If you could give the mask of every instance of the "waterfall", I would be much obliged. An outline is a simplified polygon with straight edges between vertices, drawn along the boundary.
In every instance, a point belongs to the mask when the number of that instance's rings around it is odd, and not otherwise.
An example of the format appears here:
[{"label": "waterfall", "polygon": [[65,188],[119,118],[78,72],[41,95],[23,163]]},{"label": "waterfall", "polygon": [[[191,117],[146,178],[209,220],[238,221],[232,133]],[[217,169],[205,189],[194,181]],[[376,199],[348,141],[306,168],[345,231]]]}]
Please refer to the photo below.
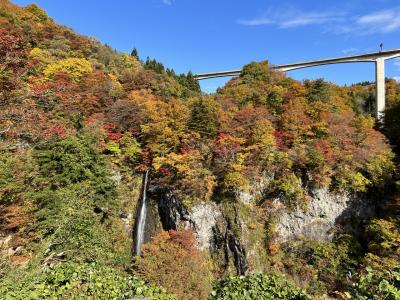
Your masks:
[{"label": "waterfall", "polygon": [[149,169],[147,169],[146,172],[143,177],[142,189],[141,196],[140,207],[138,210],[135,227],[134,240],[134,247],[133,251],[135,255],[140,255],[141,247],[144,241],[145,228],[147,211],[147,192],[149,172]]}]

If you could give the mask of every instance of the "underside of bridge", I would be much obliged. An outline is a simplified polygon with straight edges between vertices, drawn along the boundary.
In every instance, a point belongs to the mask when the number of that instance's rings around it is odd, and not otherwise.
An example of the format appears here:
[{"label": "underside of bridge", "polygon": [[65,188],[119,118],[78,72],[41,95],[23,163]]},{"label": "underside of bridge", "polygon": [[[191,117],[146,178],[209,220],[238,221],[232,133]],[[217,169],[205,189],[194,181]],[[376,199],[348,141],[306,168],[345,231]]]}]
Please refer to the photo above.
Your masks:
[{"label": "underside of bridge", "polygon": [[[394,49],[392,50],[388,50],[342,57],[330,58],[318,60],[279,65],[271,65],[273,69],[285,72],[293,70],[323,65],[347,63],[364,62],[375,62],[376,78],[376,116],[378,120],[382,119],[385,109],[385,61],[393,58],[400,57],[400,49]],[[238,76],[241,74],[241,70],[233,70],[229,71],[226,71],[198,74],[194,76],[197,80],[201,80],[222,77]]]}]

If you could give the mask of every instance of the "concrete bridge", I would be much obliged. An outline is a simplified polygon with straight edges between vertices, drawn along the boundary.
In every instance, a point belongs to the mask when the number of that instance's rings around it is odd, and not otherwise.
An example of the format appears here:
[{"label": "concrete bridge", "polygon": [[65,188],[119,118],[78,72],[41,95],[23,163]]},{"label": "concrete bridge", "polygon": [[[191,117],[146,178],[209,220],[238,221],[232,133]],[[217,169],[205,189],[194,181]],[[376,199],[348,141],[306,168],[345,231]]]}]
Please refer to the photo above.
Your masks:
[{"label": "concrete bridge", "polygon": [[[271,68],[277,70],[284,72],[298,69],[311,67],[332,64],[363,62],[371,62],[375,63],[376,85],[376,114],[378,121],[383,116],[385,109],[385,61],[393,58],[400,57],[400,49],[394,49],[392,50],[388,50],[355,55],[331,58],[287,64],[279,65],[272,65]],[[197,80],[201,80],[220,77],[238,76],[241,74],[241,70],[232,70],[230,71],[214,72],[212,73],[198,74],[194,76]]]}]

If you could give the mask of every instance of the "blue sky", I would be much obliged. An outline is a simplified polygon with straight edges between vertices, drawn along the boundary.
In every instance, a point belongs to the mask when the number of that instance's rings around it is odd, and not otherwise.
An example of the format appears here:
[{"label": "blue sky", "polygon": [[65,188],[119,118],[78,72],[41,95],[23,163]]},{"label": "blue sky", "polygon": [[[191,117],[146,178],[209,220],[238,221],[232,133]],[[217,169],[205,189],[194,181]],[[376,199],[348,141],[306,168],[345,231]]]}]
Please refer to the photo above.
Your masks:
[{"label": "blue sky", "polygon": [[[238,69],[248,62],[268,59],[271,63],[278,64],[352,54],[378,50],[382,41],[385,49],[400,48],[400,0],[341,0],[331,1],[291,0],[263,0],[116,0],[112,1],[98,0],[13,0],[17,4],[23,6],[33,2],[44,8],[57,22],[68,26],[80,33],[94,37],[120,51],[129,52],[135,46],[143,59],[149,56],[158,60],[180,72],[194,71],[194,73]],[[368,63],[358,64],[332,65],[288,72],[289,76],[299,79],[323,77],[330,81],[340,84],[349,84],[366,80],[374,81],[374,65]],[[400,79],[400,59],[386,62],[386,76]],[[211,92],[224,83],[226,79],[214,79],[200,82],[204,91]]]}]

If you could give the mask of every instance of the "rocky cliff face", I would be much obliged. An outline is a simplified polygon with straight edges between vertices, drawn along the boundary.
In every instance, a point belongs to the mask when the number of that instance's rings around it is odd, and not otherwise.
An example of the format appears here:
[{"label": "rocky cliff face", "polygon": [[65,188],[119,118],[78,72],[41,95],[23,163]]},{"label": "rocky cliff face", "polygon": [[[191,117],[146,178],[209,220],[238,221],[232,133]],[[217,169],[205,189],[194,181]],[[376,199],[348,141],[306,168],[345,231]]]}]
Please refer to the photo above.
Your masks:
[{"label": "rocky cliff face", "polygon": [[162,188],[154,188],[152,194],[153,199],[157,202],[160,219],[162,226],[163,230],[173,230],[193,228],[195,227],[190,214],[188,210],[173,191],[166,189]]},{"label": "rocky cliff face", "polygon": [[[298,238],[304,238],[313,240],[330,241],[338,232],[357,232],[359,221],[371,218],[376,210],[375,204],[370,200],[363,197],[346,193],[340,194],[335,194],[331,192],[326,188],[321,188],[313,191],[310,198],[307,206],[305,209],[298,207],[292,211],[290,211],[282,207],[275,212],[276,216],[275,231],[279,241],[285,241]],[[279,198],[274,201],[279,203]]]},{"label": "rocky cliff face", "polygon": [[334,194],[326,188],[316,189],[310,193],[310,198],[306,208],[287,209],[279,198],[275,199],[268,214],[260,214],[255,204],[263,195],[262,191],[268,185],[268,180],[266,179],[254,184],[250,191],[245,193],[237,193],[230,199],[220,200],[216,202],[204,202],[189,208],[185,207],[176,194],[170,190],[152,187],[149,214],[147,218],[148,229],[146,236],[146,242],[159,230],[168,230],[191,229],[196,233],[199,249],[209,251],[211,256],[223,272],[235,272],[241,275],[249,271],[262,271],[262,267],[266,254],[266,236],[268,219],[274,223],[273,234],[277,242],[284,242],[295,239],[302,238],[323,241],[331,241],[336,234],[342,232],[356,232],[360,222],[373,216],[376,208],[372,201],[356,195],[346,194]]},{"label": "rocky cliff face", "polygon": [[204,202],[193,207],[190,212],[191,216],[190,217],[193,222],[195,226],[195,231],[197,236],[198,244],[199,249],[204,250],[210,250],[214,247],[215,231],[218,222],[222,220],[222,214],[217,204],[213,203],[206,203]]},{"label": "rocky cliff face", "polygon": [[[248,262],[245,245],[241,241],[236,229],[241,226],[238,216],[232,221],[221,209],[215,202],[201,203],[189,209],[185,207],[178,197],[174,192],[167,189],[161,189],[157,187],[150,188],[151,200],[149,203],[149,213],[146,220],[146,242],[152,236],[156,235],[157,230],[168,230],[191,229],[195,232],[197,239],[199,249],[209,251],[212,256],[220,263],[222,268],[228,272],[235,272],[240,275],[245,274],[248,270]],[[159,214],[153,214],[156,210]]]}]

